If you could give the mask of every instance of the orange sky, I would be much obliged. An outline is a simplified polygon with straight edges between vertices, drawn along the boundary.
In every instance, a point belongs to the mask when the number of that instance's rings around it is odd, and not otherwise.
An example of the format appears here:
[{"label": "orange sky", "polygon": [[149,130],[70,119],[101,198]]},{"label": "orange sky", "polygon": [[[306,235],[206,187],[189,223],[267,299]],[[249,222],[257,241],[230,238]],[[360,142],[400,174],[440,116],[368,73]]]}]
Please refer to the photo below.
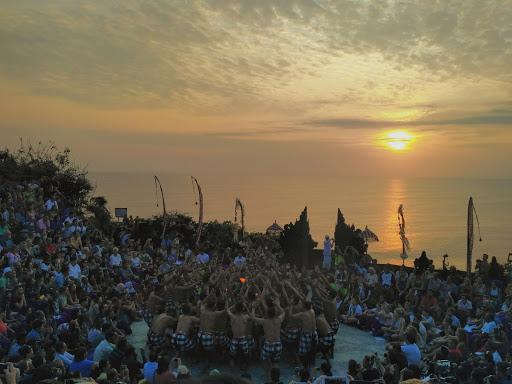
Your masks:
[{"label": "orange sky", "polygon": [[[0,129],[3,145],[14,146],[21,136],[32,141],[47,140],[70,147],[78,160],[94,171],[250,172],[438,176],[510,177],[512,166],[512,2],[452,1],[428,2],[264,1],[164,2],[34,1],[4,3],[0,17]],[[405,152],[390,151],[381,141],[389,131],[404,130],[416,138]]]}]

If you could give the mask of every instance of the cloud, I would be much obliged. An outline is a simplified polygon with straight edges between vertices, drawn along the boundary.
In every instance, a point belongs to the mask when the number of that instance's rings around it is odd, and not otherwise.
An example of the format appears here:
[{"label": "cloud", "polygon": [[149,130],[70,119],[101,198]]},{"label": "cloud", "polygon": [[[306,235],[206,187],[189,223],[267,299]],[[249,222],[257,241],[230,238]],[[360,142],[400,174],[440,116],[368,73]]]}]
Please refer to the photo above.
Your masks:
[{"label": "cloud", "polygon": [[[125,0],[121,2],[62,1],[58,0],[40,1],[4,2],[0,16],[0,76],[21,82],[34,93],[44,96],[57,97],[102,107],[166,107],[214,110],[216,106],[242,105],[250,108],[254,103],[274,106],[279,103],[289,103],[290,95],[299,103],[308,89],[298,85],[299,81],[321,76],[328,66],[352,55],[362,61],[371,56],[400,72],[412,69],[439,79],[455,78],[490,79],[503,85],[510,93],[512,52],[512,3],[483,2],[478,0],[401,2],[391,0],[379,2],[349,1],[238,1],[222,0],[185,2],[179,1],[145,1]],[[397,78],[389,87],[397,95],[411,84]],[[366,97],[379,83],[372,80],[356,90]],[[359,70],[343,67],[347,74]]]},{"label": "cloud", "polygon": [[344,118],[332,119],[323,119],[307,121],[303,122],[307,125],[318,126],[334,127],[339,128],[379,128],[386,127],[394,125],[399,122],[391,121],[380,120],[360,119],[354,118],[350,119]]},{"label": "cloud", "polygon": [[[508,112],[503,113],[503,111],[497,111],[493,114],[488,114],[482,115],[472,116],[449,120],[429,121],[424,122],[425,125],[458,125],[462,126],[467,125],[503,125],[512,127],[512,113]],[[423,122],[421,120],[415,123],[421,124]]]},{"label": "cloud", "polygon": [[339,128],[352,129],[360,128],[371,129],[393,127],[418,127],[441,126],[465,126],[469,125],[480,126],[503,126],[512,128],[512,111],[501,109],[495,109],[477,115],[473,115],[450,118],[435,118],[435,115],[432,115],[427,118],[410,121],[359,119],[355,118],[351,119],[344,118],[340,118],[309,120],[302,122],[306,126],[331,127]]}]

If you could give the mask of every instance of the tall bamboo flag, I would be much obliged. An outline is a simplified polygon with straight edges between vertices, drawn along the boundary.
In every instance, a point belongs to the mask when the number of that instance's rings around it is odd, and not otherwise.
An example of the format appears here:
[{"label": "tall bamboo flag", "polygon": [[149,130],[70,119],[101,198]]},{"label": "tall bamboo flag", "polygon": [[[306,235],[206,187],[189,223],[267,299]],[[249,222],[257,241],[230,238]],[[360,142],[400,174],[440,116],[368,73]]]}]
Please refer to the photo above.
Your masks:
[{"label": "tall bamboo flag", "polygon": [[196,189],[197,189],[198,199],[195,204],[199,206],[198,229],[196,239],[196,247],[198,247],[200,243],[201,233],[202,235],[203,215],[204,211],[202,210],[204,209],[203,204],[203,195],[201,187],[198,182],[196,178],[193,176],[191,176],[192,183],[194,194],[196,193]]},{"label": "tall bamboo flag", "polygon": [[[242,241],[244,237],[245,225],[245,210],[244,206],[238,197],[237,196],[235,203],[235,218],[234,220],[235,224],[238,224],[238,210],[240,210],[241,229],[242,235],[241,233],[242,240],[241,238]],[[235,242],[238,241],[238,227],[239,226],[235,225],[234,238]]]},{"label": "tall bamboo flag", "polygon": [[402,253],[401,257],[404,259],[407,258],[407,250],[410,250],[410,244],[405,232],[405,221],[403,209],[403,204],[400,204],[398,210],[397,215],[398,213],[399,234],[402,244]]},{"label": "tall bamboo flag", "polygon": [[163,189],[161,183],[159,179],[156,175],[154,175],[155,189],[156,204],[158,208],[158,186],[159,188],[161,193],[161,197],[163,209],[163,213],[162,217],[163,225],[162,236],[161,234],[162,241],[165,237],[165,234],[168,220],[167,215],[165,200]]},{"label": "tall bamboo flag", "polygon": [[475,209],[472,197],[469,198],[468,207],[467,230],[467,274],[470,275],[472,270],[472,257],[474,238],[474,216],[476,219],[480,238],[479,241],[482,241],[479,224],[478,216]]}]

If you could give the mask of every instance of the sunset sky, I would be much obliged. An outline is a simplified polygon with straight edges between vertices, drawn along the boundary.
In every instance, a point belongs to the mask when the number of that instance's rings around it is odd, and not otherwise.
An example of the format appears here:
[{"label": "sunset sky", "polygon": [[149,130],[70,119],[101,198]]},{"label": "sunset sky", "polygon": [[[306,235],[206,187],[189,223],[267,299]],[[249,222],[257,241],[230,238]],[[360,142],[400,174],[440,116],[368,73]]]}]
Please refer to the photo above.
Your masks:
[{"label": "sunset sky", "polygon": [[34,142],[43,140],[70,147],[76,158],[92,171],[240,172],[297,174],[504,177],[512,176],[512,1],[267,1],[156,1],[0,0],[0,145],[15,146],[21,136]]}]

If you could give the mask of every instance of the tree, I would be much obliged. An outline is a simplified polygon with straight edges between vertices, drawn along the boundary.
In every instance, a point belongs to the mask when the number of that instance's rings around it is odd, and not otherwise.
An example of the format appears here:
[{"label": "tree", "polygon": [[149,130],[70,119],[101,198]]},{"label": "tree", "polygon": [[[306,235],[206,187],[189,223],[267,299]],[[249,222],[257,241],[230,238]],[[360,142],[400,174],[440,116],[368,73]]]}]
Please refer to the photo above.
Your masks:
[{"label": "tree", "polygon": [[310,268],[313,264],[313,251],[317,244],[312,238],[310,232],[309,224],[307,216],[307,207],[305,207],[298,220],[297,219],[293,225],[292,223],[285,225],[284,230],[281,236],[280,241],[284,254],[284,260],[300,267]]},{"label": "tree", "polygon": [[[167,223],[165,234],[166,239],[172,239],[179,238],[180,244],[186,247],[192,247],[195,241],[195,229],[197,225],[190,216],[174,212],[169,214],[165,219]],[[131,228],[131,239],[138,240],[143,244],[147,239],[151,238],[154,246],[160,246],[164,225],[164,220],[161,215],[146,219],[140,219],[136,220]]]},{"label": "tree", "polygon": [[40,142],[34,147],[30,142],[26,143],[20,140],[20,146],[13,151],[6,149],[0,150],[0,183],[24,183],[36,180],[48,196],[56,192],[67,206],[80,210],[86,204],[93,187],[87,178],[87,172],[72,161],[70,149],[64,148],[61,152],[53,143],[44,144]]},{"label": "tree", "polygon": [[[335,229],[335,250],[343,255],[347,264],[351,264],[355,262],[359,262],[360,258],[366,251],[366,245],[360,229],[356,229],[354,225],[348,225],[340,209],[338,209],[337,222]],[[345,252],[348,248],[351,252]],[[357,250],[358,257],[355,255]]]},{"label": "tree", "polygon": [[233,235],[235,226],[233,222],[228,221],[220,222],[216,220],[214,221],[210,221],[203,224],[203,235],[201,239],[200,247],[211,249],[224,250],[228,248],[232,248],[234,245],[234,237]]}]

